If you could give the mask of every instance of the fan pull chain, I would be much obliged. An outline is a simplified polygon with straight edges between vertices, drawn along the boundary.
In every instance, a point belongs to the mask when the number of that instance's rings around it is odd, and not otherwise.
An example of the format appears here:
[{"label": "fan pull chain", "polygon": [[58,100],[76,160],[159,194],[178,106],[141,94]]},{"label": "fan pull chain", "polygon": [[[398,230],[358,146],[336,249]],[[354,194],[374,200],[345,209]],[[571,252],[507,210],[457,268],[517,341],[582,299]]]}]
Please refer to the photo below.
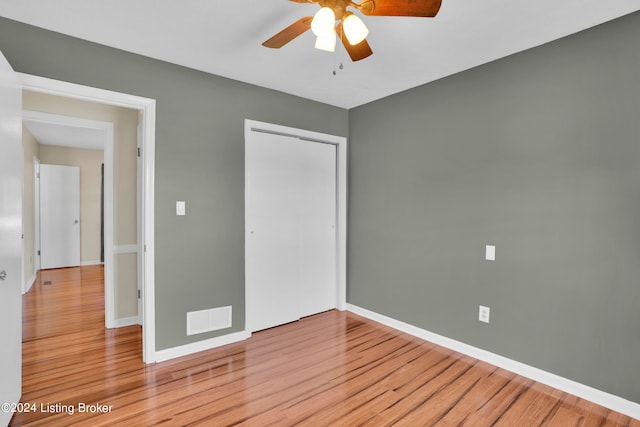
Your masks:
[{"label": "fan pull chain", "polygon": [[[333,74],[334,76],[337,75],[337,71],[335,66],[336,62],[336,56],[339,55],[336,51],[336,50],[340,50],[339,48],[335,50],[334,51],[334,67]],[[344,67],[341,58],[339,58],[337,59],[341,62],[340,63],[338,67],[341,71]],[[342,35],[343,30],[342,26],[340,26],[341,31],[340,38],[340,42],[343,38],[343,33]]]}]

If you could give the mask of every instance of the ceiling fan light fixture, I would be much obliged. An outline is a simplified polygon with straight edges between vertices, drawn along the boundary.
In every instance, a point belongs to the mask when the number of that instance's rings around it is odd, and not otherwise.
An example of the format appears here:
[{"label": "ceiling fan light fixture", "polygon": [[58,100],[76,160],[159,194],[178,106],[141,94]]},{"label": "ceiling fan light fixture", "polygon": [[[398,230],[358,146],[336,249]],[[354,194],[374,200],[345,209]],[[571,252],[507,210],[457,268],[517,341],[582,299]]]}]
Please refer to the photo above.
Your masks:
[{"label": "ceiling fan light fixture", "polygon": [[315,46],[316,49],[332,52],[336,51],[335,50],[336,44],[336,34],[333,28],[331,33],[325,35],[321,35],[317,36]]},{"label": "ceiling fan light fixture", "polygon": [[319,37],[326,36],[335,32],[334,28],[335,26],[336,17],[334,12],[331,8],[327,7],[323,7],[315,14],[311,24],[311,29],[314,34]]},{"label": "ceiling fan light fixture", "polygon": [[343,19],[342,23],[345,36],[350,44],[354,46],[360,43],[367,37],[368,33],[368,29],[362,20],[358,17],[352,13],[348,13],[346,17]]}]

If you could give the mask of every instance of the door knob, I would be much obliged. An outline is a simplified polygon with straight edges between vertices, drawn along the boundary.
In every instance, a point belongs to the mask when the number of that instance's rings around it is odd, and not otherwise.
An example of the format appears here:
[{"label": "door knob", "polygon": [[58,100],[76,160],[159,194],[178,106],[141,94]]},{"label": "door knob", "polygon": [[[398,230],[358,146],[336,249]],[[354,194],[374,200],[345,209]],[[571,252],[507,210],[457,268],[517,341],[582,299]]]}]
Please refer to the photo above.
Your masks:
[{"label": "door knob", "polygon": [[7,275],[6,271],[5,270],[1,270],[3,271],[0,271],[0,280],[5,280]]}]

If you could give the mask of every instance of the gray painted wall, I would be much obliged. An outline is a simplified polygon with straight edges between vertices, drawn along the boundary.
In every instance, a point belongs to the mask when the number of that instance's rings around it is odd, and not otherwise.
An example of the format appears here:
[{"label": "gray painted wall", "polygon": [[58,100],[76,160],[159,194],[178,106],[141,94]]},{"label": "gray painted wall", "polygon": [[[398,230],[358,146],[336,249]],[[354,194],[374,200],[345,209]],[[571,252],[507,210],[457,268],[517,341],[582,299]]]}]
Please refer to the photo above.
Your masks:
[{"label": "gray painted wall", "polygon": [[[622,19],[350,111],[350,181],[348,302],[635,401],[640,399],[640,12]],[[478,305],[491,306],[491,324],[478,323]],[[497,261],[484,261],[484,245],[496,244]]]},{"label": "gray painted wall", "polygon": [[[244,329],[244,118],[252,119],[342,136],[348,135],[348,114],[345,110],[117,50],[0,18],[0,49],[16,71],[157,99],[156,152],[156,207],[156,347],[160,350]],[[186,337],[186,312],[228,305],[233,305],[233,329]],[[187,201],[187,216],[175,217],[175,200]]]}]

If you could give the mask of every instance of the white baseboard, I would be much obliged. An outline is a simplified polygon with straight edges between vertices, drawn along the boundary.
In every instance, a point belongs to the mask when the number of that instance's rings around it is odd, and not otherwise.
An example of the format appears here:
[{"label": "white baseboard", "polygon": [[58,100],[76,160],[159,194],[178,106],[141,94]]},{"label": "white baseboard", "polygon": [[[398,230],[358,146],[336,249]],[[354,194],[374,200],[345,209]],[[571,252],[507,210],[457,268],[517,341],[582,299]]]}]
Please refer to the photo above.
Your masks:
[{"label": "white baseboard", "polygon": [[36,278],[37,280],[38,271],[35,271],[32,276],[25,285],[25,287],[23,290],[23,295],[27,293],[31,288],[35,282]]},{"label": "white baseboard", "polygon": [[98,265],[103,264],[103,262],[99,260],[91,260],[89,261],[83,261],[81,262],[81,266],[85,266]]},{"label": "white baseboard", "polygon": [[115,328],[126,327],[124,326],[138,325],[139,323],[139,317],[137,316],[133,316],[131,317],[115,319]]},{"label": "white baseboard", "polygon": [[636,419],[640,419],[640,404],[551,373],[461,342],[414,326],[351,304],[347,304],[347,309],[356,314],[414,336],[491,364],[557,389],[587,400]]},{"label": "white baseboard", "polygon": [[189,355],[194,353],[211,349],[230,344],[248,339],[252,334],[244,330],[239,332],[233,333],[189,344],[158,351],[155,352],[155,361],[160,362],[183,356]]}]

